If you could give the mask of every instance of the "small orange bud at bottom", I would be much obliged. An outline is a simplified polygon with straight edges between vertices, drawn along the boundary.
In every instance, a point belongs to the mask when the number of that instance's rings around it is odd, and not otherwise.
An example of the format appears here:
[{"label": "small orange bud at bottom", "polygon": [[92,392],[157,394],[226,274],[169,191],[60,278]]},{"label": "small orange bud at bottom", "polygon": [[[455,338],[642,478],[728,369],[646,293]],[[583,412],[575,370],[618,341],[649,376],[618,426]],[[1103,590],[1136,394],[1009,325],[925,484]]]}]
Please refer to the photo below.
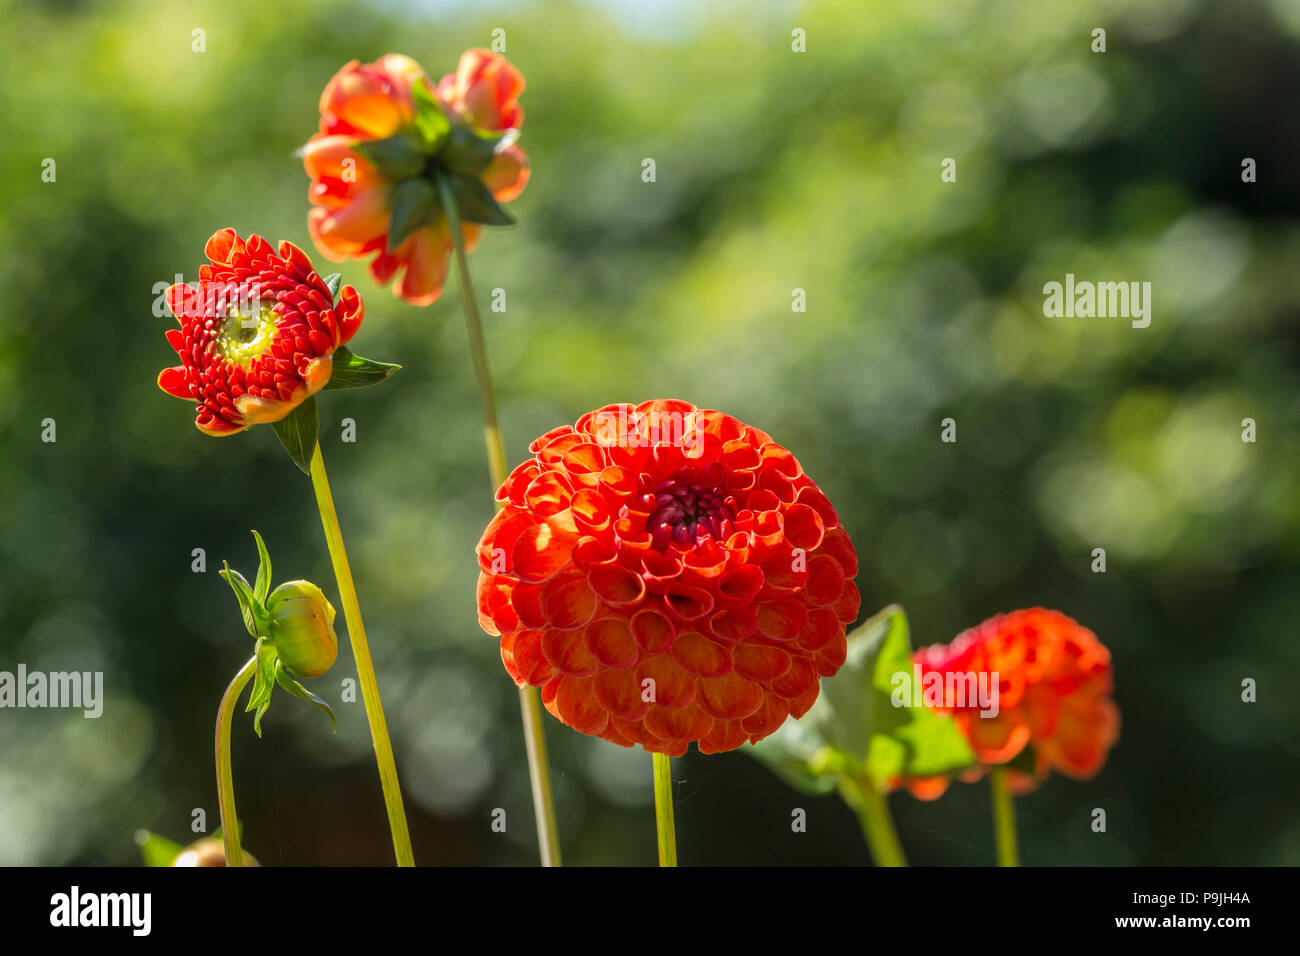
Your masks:
[{"label": "small orange bud at bottom", "polygon": [[[184,849],[176,858],[171,865],[175,867],[202,867],[223,868],[227,865],[223,840],[213,837],[207,837],[197,841]],[[260,866],[259,862],[245,850],[243,856],[244,866]]]}]

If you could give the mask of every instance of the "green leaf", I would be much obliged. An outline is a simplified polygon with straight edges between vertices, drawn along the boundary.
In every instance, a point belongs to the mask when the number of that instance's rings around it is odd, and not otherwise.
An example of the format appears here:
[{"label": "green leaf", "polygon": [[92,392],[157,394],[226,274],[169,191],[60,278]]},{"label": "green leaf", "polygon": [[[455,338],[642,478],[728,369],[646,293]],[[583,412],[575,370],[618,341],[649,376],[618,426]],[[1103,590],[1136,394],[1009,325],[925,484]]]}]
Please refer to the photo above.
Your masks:
[{"label": "green leaf", "polygon": [[134,838],[142,853],[143,860],[145,867],[170,867],[177,857],[184,849],[180,844],[148,830],[141,829],[136,831]]},{"label": "green leaf", "polygon": [[223,561],[223,570],[218,573],[231,587],[237,598],[245,626],[251,636],[258,637],[262,618],[259,603],[252,588],[240,572],[230,568],[227,562]]},{"label": "green leaf", "polygon": [[354,142],[353,147],[371,162],[384,180],[394,182],[418,176],[424,168],[428,158],[420,140],[405,133],[399,133],[385,139]]},{"label": "green leaf", "polygon": [[255,539],[259,557],[259,564],[253,591],[258,604],[264,604],[269,593],[272,571],[270,558],[263,540],[259,533],[254,529],[252,533]]},{"label": "green leaf", "polygon": [[332,710],[326,702],[306,689],[284,671],[283,662],[277,660],[275,672],[275,678],[280,686],[295,696],[307,701],[322,709],[330,719],[333,733],[337,733],[337,724]]},{"label": "green leaf", "polygon": [[468,127],[458,125],[452,129],[446,145],[439,157],[439,162],[454,173],[472,177],[478,177],[494,159],[499,150],[513,143],[519,132],[512,129],[503,133],[480,133]]},{"label": "green leaf", "polygon": [[310,474],[310,461],[316,448],[318,432],[318,417],[314,395],[298,406],[285,418],[273,423],[272,427],[289,456],[304,474]]},{"label": "green leaf", "polygon": [[[895,706],[895,688],[906,686],[898,675],[915,680],[906,616],[900,607],[889,606],[849,634],[847,660],[835,676],[822,679],[819,699],[801,721],[787,721],[779,730],[754,746],[750,751],[794,787],[814,794],[833,790],[839,777],[867,780],[882,791],[900,776],[937,776],[973,765],[975,758],[965,738],[951,718],[921,706]],[[900,704],[912,701],[899,694]]]},{"label": "green leaf", "polygon": [[867,621],[849,636],[848,658],[836,676],[823,680],[821,697],[806,717],[829,746],[846,757],[882,789],[899,776],[934,776],[970,766],[975,761],[970,747],[952,719],[923,706],[911,706],[913,700],[901,691],[911,687],[915,677],[907,618],[899,606],[890,606]]},{"label": "green leaf", "polygon": [[341,273],[333,273],[323,279],[331,293],[331,302],[337,297],[338,291],[341,284]]},{"label": "green leaf", "polygon": [[333,368],[331,376],[323,390],[351,389],[371,386],[381,383],[401,369],[400,365],[373,361],[352,353],[346,346],[338,346],[333,355]]},{"label": "green leaf", "polygon": [[451,191],[458,211],[462,220],[489,225],[512,225],[515,221],[497,202],[485,184],[479,178],[457,175],[451,175]]},{"label": "green leaf", "polygon": [[794,789],[808,794],[819,795],[829,792],[835,787],[835,779],[831,774],[821,772],[819,753],[826,749],[819,736],[799,720],[787,720],[777,731],[750,747],[750,752]]},{"label": "green leaf", "polygon": [[438,151],[443,145],[451,128],[450,122],[444,113],[438,101],[422,77],[415,80],[412,87],[412,97],[416,110],[415,127],[423,143],[424,151],[430,155]]},{"label": "green leaf", "polygon": [[255,711],[254,727],[257,737],[261,737],[260,721],[269,708],[276,678],[276,670],[281,665],[274,646],[270,640],[263,639],[258,642],[257,653],[257,665],[255,670],[254,685],[244,712]]},{"label": "green leaf", "polygon": [[393,186],[390,191],[390,206],[392,210],[386,250],[391,253],[416,230],[435,221],[440,209],[437,191],[433,184],[425,179],[408,179]]}]

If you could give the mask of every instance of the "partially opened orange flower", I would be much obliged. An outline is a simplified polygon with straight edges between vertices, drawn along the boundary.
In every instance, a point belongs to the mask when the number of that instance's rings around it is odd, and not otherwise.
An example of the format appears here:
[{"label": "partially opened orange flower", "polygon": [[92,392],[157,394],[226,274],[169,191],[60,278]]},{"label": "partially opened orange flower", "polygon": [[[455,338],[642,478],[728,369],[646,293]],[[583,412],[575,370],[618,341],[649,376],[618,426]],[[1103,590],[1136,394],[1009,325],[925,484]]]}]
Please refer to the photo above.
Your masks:
[{"label": "partially opened orange flower", "polygon": [[453,242],[441,198],[439,178],[454,196],[468,252],[478,241],[482,224],[504,224],[512,221],[498,204],[514,199],[524,189],[529,172],[527,155],[515,143],[524,113],[516,101],[525,84],[522,76],[505,58],[484,49],[465,51],[455,72],[445,75],[435,89],[421,67],[408,57],[391,53],[371,64],[349,63],[328,83],[321,97],[319,131],[302,149],[304,165],[311,179],[309,229],[320,251],[333,261],[373,256],[369,269],[378,283],[393,281],[394,293],[414,305],[430,305],[440,295]]},{"label": "partially opened orange flower", "polygon": [[1092,632],[1060,612],[1035,608],[997,616],[959,635],[951,644],[923,648],[914,655],[925,677],[938,673],[947,684],[949,675],[997,675],[997,714],[982,715],[979,702],[944,700],[938,709],[951,711],[982,765],[1000,765],[1013,760],[1028,747],[1032,748],[1034,776],[1018,773],[1011,782],[1022,793],[1052,768],[1078,780],[1095,776],[1119,734],[1119,710],[1113,701],[1110,653]]},{"label": "partially opened orange flower", "polygon": [[197,285],[174,284],[165,298],[181,326],[166,333],[167,340],[180,357],[181,365],[162,370],[157,384],[170,395],[197,403],[196,426],[214,437],[233,434],[254,424],[279,421],[328,383],[332,375],[334,351],[353,337],[365,315],[362,300],[351,286],[342,287],[337,303],[329,285],[315,272],[308,257],[290,242],[281,242],[277,253],[266,240],[254,233],[246,242],[231,229],[222,229],[209,238],[205,251],[210,263],[200,266]]},{"label": "partially opened orange flower", "polygon": [[859,612],[856,553],[830,502],[791,454],[763,432],[720,412],[701,410],[681,401],[655,401],[638,406],[610,405],[539,437],[530,447],[533,457],[516,468],[496,494],[505,505],[485,530],[479,545],[479,622],[488,633],[500,636],[503,662],[516,683],[541,687],[544,704],[557,719],[584,733],[676,757],[694,740],[703,753],[726,751],[770,735],[790,716],[801,717],[819,696],[819,677],[836,673],[846,656],[845,627]]}]

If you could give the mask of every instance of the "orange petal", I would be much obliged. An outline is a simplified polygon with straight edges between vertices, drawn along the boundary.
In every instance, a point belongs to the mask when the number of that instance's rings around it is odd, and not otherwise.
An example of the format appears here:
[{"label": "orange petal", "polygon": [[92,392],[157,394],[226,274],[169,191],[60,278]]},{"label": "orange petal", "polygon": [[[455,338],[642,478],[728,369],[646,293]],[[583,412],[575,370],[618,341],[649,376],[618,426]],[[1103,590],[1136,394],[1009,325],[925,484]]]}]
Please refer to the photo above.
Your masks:
[{"label": "orange petal", "polygon": [[444,221],[440,219],[440,229],[429,226],[419,229],[402,244],[407,251],[397,256],[406,260],[406,271],[394,286],[395,293],[410,304],[420,306],[431,304],[440,295],[445,278],[452,246]]},{"label": "orange petal", "polygon": [[598,663],[596,659],[589,649],[583,635],[578,632],[555,630],[547,630],[542,634],[541,647],[546,658],[555,669],[565,674],[581,677],[589,676],[595,673]]},{"label": "orange petal", "polygon": [[764,683],[778,679],[790,670],[792,663],[792,657],[781,649],[769,646],[741,643],[733,649],[736,673],[755,682]]},{"label": "orange petal", "polygon": [[497,153],[481,175],[482,180],[498,202],[507,202],[513,200],[522,192],[528,181],[530,174],[528,159],[524,151],[517,145],[512,145]]},{"label": "orange petal", "polygon": [[540,598],[541,610],[551,627],[569,630],[583,627],[593,618],[598,608],[598,599],[587,583],[587,577],[583,572],[571,568],[552,577],[543,585]]},{"label": "orange petal", "polygon": [[594,655],[607,667],[622,669],[631,668],[636,662],[639,655],[637,645],[627,624],[622,618],[610,617],[595,621],[588,625],[585,632],[588,646]]},{"label": "orange petal", "polygon": [[762,705],[765,694],[760,686],[733,673],[718,678],[702,679],[698,682],[699,699],[701,707],[714,716],[719,718],[739,720],[750,716]]},{"label": "orange petal", "polygon": [[679,635],[669,651],[673,659],[686,670],[701,677],[712,678],[728,673],[732,668],[732,655],[727,649],[697,633],[687,632]]},{"label": "orange petal", "polygon": [[186,378],[184,366],[165,368],[158,377],[158,384],[161,389],[171,395],[184,400],[197,401],[191,393]]}]

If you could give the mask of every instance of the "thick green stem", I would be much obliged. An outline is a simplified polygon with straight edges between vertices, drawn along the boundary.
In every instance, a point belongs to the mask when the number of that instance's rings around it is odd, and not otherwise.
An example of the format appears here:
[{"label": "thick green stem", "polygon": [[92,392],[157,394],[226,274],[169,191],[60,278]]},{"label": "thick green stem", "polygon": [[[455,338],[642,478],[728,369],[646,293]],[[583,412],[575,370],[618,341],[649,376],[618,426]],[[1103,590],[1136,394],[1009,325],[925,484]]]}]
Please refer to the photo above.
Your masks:
[{"label": "thick green stem", "polygon": [[886,795],[880,793],[869,780],[858,781],[846,776],[839,779],[840,793],[857,815],[876,866],[903,867],[908,865],[890,813]]},{"label": "thick green stem", "polygon": [[[483,411],[485,444],[493,493],[507,478],[505,450],[498,421],[495,395],[483,331],[471,278],[459,216],[447,178],[439,174],[437,181],[442,205],[453,240],[467,333]],[[542,866],[560,866],[561,862],[557,819],[554,804],[540,699],[536,688],[525,686],[519,690],[520,704]]]},{"label": "thick green stem", "polygon": [[414,858],[389,734],[351,572],[319,445],[317,443],[310,462],[310,473],[339,590],[374,748],[398,866],[414,866]]},{"label": "thick green stem", "polygon": [[993,766],[990,772],[990,783],[992,798],[998,865],[1004,867],[1019,867],[1019,857],[1014,804],[1004,766]]},{"label": "thick green stem", "polygon": [[256,654],[243,667],[229,684],[220,702],[216,725],[215,752],[219,808],[227,867],[243,867],[243,861],[235,803],[231,762],[230,738],[235,706],[242,691],[253,675],[257,664]]},{"label": "thick green stem", "polygon": [[677,867],[677,861],[670,758],[666,755],[655,752],[653,756],[653,768],[654,794],[659,863],[660,867]]}]

